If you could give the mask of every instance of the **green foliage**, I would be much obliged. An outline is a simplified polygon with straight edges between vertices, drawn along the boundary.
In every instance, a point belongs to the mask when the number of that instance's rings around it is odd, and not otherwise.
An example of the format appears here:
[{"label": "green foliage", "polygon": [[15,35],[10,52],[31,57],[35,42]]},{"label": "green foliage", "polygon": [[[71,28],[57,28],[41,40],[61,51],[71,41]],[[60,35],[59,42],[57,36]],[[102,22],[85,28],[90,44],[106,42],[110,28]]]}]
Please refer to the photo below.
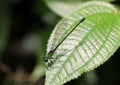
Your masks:
[{"label": "green foliage", "polygon": [[[66,17],[70,15],[72,13],[78,9],[79,9],[80,6],[81,8],[81,4],[85,3],[87,1],[99,1],[97,0],[45,0],[46,3],[49,8],[51,8],[51,10],[55,12],[57,14],[62,17]],[[104,1],[108,1],[109,2],[114,1],[116,0],[100,0],[101,2]]]},{"label": "green foliage", "polygon": [[118,48],[120,45],[120,23],[120,15],[114,7],[110,4],[106,2],[94,1],[90,1],[92,2],[87,2],[81,5],[78,10],[75,11],[70,15],[66,18],[64,18],[61,20],[59,22],[56,26],[51,35],[47,46],[47,53],[48,53],[56,47],[64,38],[77,24],[82,18],[85,18],[85,21],[80,24],[76,28],[61,44],[55,51],[53,55],[50,60],[50,61],[52,64],[52,66],[49,66],[46,73],[46,80],[45,85],[59,85],[63,84],[72,79],[77,78],[82,74],[88,71],[92,70],[96,68],[100,65],[102,64],[110,58]]}]

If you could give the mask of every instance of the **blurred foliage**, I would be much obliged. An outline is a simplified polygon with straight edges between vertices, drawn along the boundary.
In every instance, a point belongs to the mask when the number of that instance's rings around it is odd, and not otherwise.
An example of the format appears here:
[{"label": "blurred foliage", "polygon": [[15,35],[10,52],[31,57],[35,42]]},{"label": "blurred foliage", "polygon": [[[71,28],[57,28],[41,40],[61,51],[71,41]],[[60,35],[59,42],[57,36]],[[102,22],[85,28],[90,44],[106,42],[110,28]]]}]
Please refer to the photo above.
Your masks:
[{"label": "blurred foliage", "polygon": [[[75,1],[71,0],[44,0],[49,8],[54,12],[60,16],[63,17],[67,17],[68,16],[81,7],[81,4],[85,3],[89,1],[97,1],[99,0],[73,0]],[[109,2],[116,1],[114,0],[100,0],[100,1],[104,1]]]},{"label": "blurred foliage", "polygon": [[0,53],[3,51],[6,44],[5,44],[7,40],[8,33],[10,28],[10,19],[11,15],[10,11],[11,13],[10,9],[11,10],[8,0],[0,0]]}]

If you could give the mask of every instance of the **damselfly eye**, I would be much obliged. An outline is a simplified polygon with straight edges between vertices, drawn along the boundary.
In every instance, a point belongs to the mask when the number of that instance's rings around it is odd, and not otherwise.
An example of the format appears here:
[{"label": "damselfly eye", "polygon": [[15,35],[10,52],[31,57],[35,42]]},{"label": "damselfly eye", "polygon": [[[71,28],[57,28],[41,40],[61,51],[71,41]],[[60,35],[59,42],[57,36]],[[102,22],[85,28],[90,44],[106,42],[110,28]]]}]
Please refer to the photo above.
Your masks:
[{"label": "damselfly eye", "polygon": [[48,62],[48,58],[46,57],[42,58],[44,59],[44,62]]}]

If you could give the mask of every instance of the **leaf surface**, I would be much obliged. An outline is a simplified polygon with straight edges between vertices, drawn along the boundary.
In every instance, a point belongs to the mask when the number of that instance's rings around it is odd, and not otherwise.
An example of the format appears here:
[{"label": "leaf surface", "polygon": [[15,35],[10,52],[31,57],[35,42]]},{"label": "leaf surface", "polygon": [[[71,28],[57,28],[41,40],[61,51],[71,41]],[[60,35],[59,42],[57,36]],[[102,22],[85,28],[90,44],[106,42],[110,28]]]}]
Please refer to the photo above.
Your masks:
[{"label": "leaf surface", "polygon": [[66,33],[69,33],[73,28],[81,19],[91,15],[94,14],[105,12],[112,13],[117,13],[116,7],[115,9],[112,5],[108,4],[103,3],[105,4],[102,3],[104,2],[99,2],[91,3],[93,2],[88,2],[84,4],[80,7],[80,9],[76,11],[67,18],[64,18],[60,21],[59,22],[56,26],[52,33],[48,42],[47,49],[47,53],[52,50],[57,46],[60,41],[61,40],[65,37],[62,37],[66,35]]},{"label": "leaf surface", "polygon": [[96,4],[90,3],[89,4],[85,5],[65,19],[62,19],[56,26],[49,40],[48,45],[47,53],[55,48],[64,38],[77,24],[82,18],[85,18],[85,21],[80,24],[76,28],[61,44],[55,51],[55,52],[51,58],[52,59],[54,59],[50,61],[53,62],[52,66],[47,69],[46,76],[46,80],[45,85],[59,85],[63,84],[72,79],[76,78],[85,72],[92,70],[102,64],[109,59],[111,55],[113,55],[120,45],[120,16],[117,12],[115,8],[109,5],[104,6],[102,3],[94,3]]}]

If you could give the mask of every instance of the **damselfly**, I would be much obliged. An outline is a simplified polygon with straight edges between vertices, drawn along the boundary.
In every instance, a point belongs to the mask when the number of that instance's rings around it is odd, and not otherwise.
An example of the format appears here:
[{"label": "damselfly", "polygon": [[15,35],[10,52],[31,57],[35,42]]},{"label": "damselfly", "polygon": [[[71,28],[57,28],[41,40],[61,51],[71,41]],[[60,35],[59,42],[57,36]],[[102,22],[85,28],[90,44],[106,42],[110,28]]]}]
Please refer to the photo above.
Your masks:
[{"label": "damselfly", "polygon": [[77,26],[85,20],[85,18],[82,18],[72,30],[62,39],[60,43],[58,43],[58,44],[54,49],[49,52],[48,52],[47,56],[44,57],[44,61],[47,63],[50,63],[50,60],[56,50],[63,42],[75,29]]}]

